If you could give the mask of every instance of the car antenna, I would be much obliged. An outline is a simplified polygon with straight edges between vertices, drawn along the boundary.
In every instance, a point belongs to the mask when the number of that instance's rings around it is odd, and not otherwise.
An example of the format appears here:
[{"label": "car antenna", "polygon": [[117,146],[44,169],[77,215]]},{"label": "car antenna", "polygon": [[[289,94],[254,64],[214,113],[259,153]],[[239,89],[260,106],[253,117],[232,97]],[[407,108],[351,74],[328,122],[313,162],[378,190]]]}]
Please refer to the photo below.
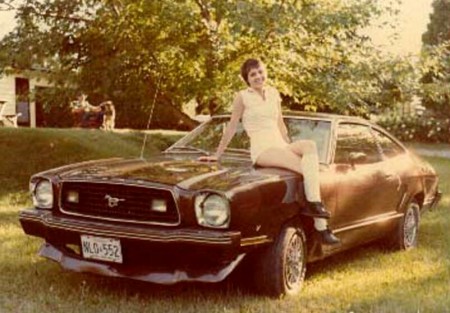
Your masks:
[{"label": "car antenna", "polygon": [[153,114],[156,100],[157,95],[159,91],[162,76],[162,72],[161,70],[159,77],[156,89],[154,95],[150,112],[148,120],[146,129],[142,146],[140,155],[140,159],[144,159],[144,152],[147,140],[148,133],[147,130],[149,130],[152,119]]}]

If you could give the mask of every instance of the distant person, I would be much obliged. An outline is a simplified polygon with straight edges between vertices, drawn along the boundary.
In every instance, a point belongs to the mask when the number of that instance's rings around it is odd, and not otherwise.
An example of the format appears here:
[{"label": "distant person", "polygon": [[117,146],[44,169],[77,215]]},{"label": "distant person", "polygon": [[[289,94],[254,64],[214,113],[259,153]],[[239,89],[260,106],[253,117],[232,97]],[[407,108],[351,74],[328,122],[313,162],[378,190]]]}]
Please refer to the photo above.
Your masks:
[{"label": "distant person", "polygon": [[81,114],[81,121],[79,126],[84,127],[89,127],[91,123],[90,122],[94,117],[96,124],[101,124],[103,119],[103,113],[101,107],[92,105],[87,101],[87,95],[81,92],[76,100],[71,102],[72,112],[77,114]]},{"label": "distant person", "polygon": [[115,107],[112,101],[106,101],[104,102],[103,102],[99,105],[102,110],[103,114],[103,120],[102,129],[110,131],[114,130],[115,126],[115,122],[116,114]]},{"label": "distant person", "polygon": [[322,243],[332,245],[341,242],[328,227],[327,219],[331,216],[322,203],[320,192],[319,169],[318,151],[315,142],[311,140],[302,140],[291,142],[288,136],[287,129],[282,116],[281,107],[281,98],[279,92],[273,87],[266,85],[267,75],[265,66],[261,61],[254,59],[247,59],[241,67],[241,75],[248,87],[238,92],[234,100],[230,121],[223,135],[216,152],[214,156],[204,156],[199,158],[200,161],[217,161],[235,134],[238,124],[241,119],[244,128],[250,139],[250,148],[252,163],[264,167],[278,167],[287,169],[303,175],[304,180],[304,190],[308,206],[302,211],[304,215],[313,216],[315,229],[321,236]]}]

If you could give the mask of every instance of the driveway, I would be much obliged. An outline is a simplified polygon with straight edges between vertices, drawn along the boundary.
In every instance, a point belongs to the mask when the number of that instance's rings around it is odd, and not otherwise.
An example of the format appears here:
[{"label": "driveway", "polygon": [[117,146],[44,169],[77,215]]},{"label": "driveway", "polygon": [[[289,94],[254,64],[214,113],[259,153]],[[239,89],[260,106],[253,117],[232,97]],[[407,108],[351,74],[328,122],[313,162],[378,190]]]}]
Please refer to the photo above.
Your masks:
[{"label": "driveway", "polygon": [[450,160],[450,150],[444,149],[440,150],[436,150],[420,148],[409,148],[413,151],[419,155],[424,156],[438,157],[445,158],[449,158]]}]

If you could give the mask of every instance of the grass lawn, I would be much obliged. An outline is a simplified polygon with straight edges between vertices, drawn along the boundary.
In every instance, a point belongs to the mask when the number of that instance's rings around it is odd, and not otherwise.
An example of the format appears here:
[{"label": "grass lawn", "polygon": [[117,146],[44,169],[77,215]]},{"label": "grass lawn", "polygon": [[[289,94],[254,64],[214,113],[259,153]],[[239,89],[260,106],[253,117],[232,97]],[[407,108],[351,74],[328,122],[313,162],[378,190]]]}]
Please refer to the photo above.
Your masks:
[{"label": "grass lawn", "polygon": [[[140,153],[142,137],[141,133],[107,133],[99,131],[42,129],[0,129],[0,145],[2,149],[2,161],[0,170],[0,312],[184,312],[356,312],[450,312],[450,159],[428,158],[441,175],[441,186],[444,196],[437,210],[426,214],[421,221],[419,248],[409,252],[388,252],[379,244],[368,245],[309,265],[306,281],[301,295],[295,298],[273,299],[262,297],[245,288],[239,277],[235,276],[219,284],[181,284],[173,286],[162,286],[121,279],[116,279],[64,271],[60,266],[35,255],[43,240],[23,235],[18,220],[19,209],[31,206],[27,188],[30,174],[48,168],[75,161],[113,156],[136,156]],[[167,146],[174,141],[174,136],[150,135],[146,154],[151,154]]]}]

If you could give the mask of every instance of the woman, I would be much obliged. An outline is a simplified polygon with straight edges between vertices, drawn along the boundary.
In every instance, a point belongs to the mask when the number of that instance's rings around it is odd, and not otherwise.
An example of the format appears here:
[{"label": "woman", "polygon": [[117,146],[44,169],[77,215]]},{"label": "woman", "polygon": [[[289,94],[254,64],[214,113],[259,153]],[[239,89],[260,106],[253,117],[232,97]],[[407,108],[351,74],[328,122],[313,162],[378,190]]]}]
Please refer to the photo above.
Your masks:
[{"label": "woman", "polygon": [[336,244],[341,241],[329,230],[326,219],[331,216],[325,209],[321,201],[319,179],[319,166],[317,149],[314,141],[308,140],[302,140],[290,143],[281,112],[281,99],[277,89],[265,85],[267,77],[265,66],[261,61],[254,59],[247,59],[241,67],[241,76],[249,87],[238,92],[234,100],[230,122],[224,133],[214,156],[199,157],[200,161],[217,161],[222,154],[234,135],[238,124],[241,118],[245,130],[250,138],[251,146],[251,157],[254,164],[265,167],[278,167],[287,169],[303,175],[305,192],[308,204],[302,214],[314,217],[314,227],[320,233],[323,244]]}]

